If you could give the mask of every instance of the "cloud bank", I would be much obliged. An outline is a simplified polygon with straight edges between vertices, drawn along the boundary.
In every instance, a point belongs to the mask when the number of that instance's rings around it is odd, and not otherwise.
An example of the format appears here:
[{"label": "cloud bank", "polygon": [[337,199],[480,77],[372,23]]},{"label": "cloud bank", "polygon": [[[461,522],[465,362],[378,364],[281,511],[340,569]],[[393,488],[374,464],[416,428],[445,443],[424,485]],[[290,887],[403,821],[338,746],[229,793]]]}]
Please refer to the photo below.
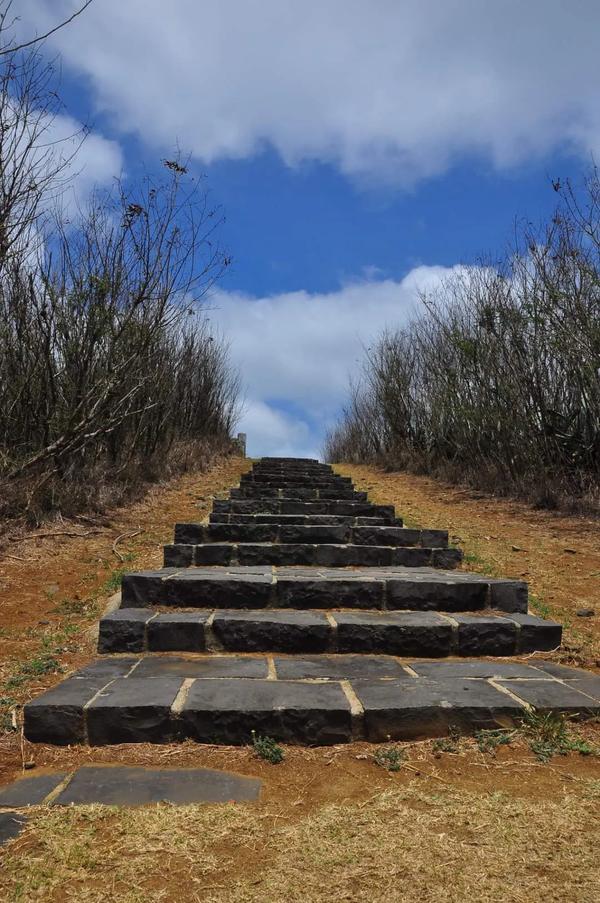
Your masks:
[{"label": "cloud bank", "polygon": [[255,456],[265,454],[319,456],[325,430],[332,425],[346,397],[349,375],[359,369],[365,347],[387,326],[396,327],[406,323],[415,308],[419,289],[430,289],[454,271],[441,267],[417,267],[400,281],[366,279],[350,283],[331,293],[313,294],[303,291],[257,298],[239,293],[216,292],[211,299],[210,321],[230,340],[232,359],[241,370],[247,389],[246,408],[239,428],[248,433],[248,453]]},{"label": "cloud bank", "polygon": [[[600,6],[596,0],[503,0],[493,3],[458,0],[221,0],[217,3],[199,3],[195,0],[100,0],[51,40],[65,60],[90,86],[97,109],[107,114],[117,129],[163,149],[178,142],[205,162],[226,158],[245,158],[270,145],[292,166],[307,159],[330,163],[352,178],[407,186],[448,169],[457,159],[474,154],[502,168],[561,149],[587,154],[600,148],[600,107],[598,103]],[[75,0],[22,0],[19,11],[23,33],[41,32],[77,6]]]}]

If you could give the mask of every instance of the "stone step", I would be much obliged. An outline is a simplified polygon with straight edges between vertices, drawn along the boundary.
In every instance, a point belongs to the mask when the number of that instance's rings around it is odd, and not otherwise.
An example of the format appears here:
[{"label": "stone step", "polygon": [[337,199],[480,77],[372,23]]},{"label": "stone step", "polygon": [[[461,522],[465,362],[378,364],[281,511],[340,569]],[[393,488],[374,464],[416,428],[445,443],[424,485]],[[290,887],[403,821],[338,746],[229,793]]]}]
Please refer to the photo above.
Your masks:
[{"label": "stone step", "polygon": [[393,526],[365,526],[317,524],[281,524],[275,523],[214,524],[180,523],[175,524],[174,538],[175,544],[194,544],[222,542],[249,543],[337,544],[401,547],[419,546],[438,549],[448,547],[448,535],[446,531],[434,530],[419,530]]},{"label": "stone step", "polygon": [[389,505],[377,505],[367,502],[321,500],[317,501],[307,501],[299,499],[262,499],[215,499],[213,503],[213,512],[249,514],[267,513],[273,514],[326,515],[346,515],[355,517],[360,516],[387,518],[392,522],[395,518],[394,507]]},{"label": "stone step", "polygon": [[418,547],[412,548],[342,544],[272,543],[244,543],[227,542],[227,543],[175,544],[164,546],[164,567],[174,567],[248,565],[311,566],[342,567],[357,566],[361,567],[380,566],[429,567],[450,569],[458,566],[462,559],[462,551],[455,549]]},{"label": "stone step", "polygon": [[384,567],[363,568],[239,567],[212,567],[175,568],[126,574],[122,579],[122,607],[138,607],[167,606],[200,608],[217,607],[254,609],[261,608],[349,608],[391,610],[477,611],[490,608],[513,612],[527,613],[527,584],[521,581],[496,579],[472,573],[420,568]]},{"label": "stone step", "polygon": [[255,732],[289,744],[330,745],[362,738],[376,743],[446,735],[451,730],[464,732],[509,726],[520,720],[531,706],[542,712],[564,712],[579,718],[600,714],[600,677],[565,667],[559,678],[537,661],[535,666],[500,662],[411,662],[408,668],[397,659],[385,656],[240,657],[207,655],[187,659],[162,656],[100,660],[24,706],[24,735],[31,742],[61,745],[87,743],[97,745],[132,742],[169,742],[189,739],[210,744],[247,744]]},{"label": "stone step", "polygon": [[232,514],[224,512],[212,512],[209,516],[209,524],[261,524],[265,523],[272,524],[295,524],[309,526],[326,525],[331,526],[342,525],[357,526],[395,526],[402,527],[402,518],[396,518],[391,521],[386,518],[374,517],[337,515],[263,514]]},{"label": "stone step", "polygon": [[[300,484],[305,485],[310,479],[310,485],[314,487],[317,486],[324,488],[352,488],[352,481],[349,477],[317,475],[312,476],[308,478],[305,474],[286,474],[282,480],[276,482],[280,485],[289,485]],[[265,484],[269,485],[273,483],[273,478],[271,474],[263,473],[249,472],[241,476],[240,480],[240,484],[244,485],[259,484]]]},{"label": "stone step", "polygon": [[485,655],[504,656],[551,650],[561,645],[561,625],[531,615],[490,613],[476,616],[464,613],[412,612],[358,612],[350,610],[316,611],[276,610],[210,610],[156,612],[151,609],[121,608],[101,618],[98,651],[102,653],[145,652],[193,652],[214,651],[310,653],[334,652],[345,653],[381,653],[402,656],[425,656],[429,657]]},{"label": "stone step", "polygon": [[367,501],[367,493],[348,489],[312,488],[308,485],[295,484],[291,486],[281,487],[264,484],[255,485],[253,484],[231,489],[229,494],[232,499],[279,498],[313,500],[321,500],[359,501],[363,502]]}]

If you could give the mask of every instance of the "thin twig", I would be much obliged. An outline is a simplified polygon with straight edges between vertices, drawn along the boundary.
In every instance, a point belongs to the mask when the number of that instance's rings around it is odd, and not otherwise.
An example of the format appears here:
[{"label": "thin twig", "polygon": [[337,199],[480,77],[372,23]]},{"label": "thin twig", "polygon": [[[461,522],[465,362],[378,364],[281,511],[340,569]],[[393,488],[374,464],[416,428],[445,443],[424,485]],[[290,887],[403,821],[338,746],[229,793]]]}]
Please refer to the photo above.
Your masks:
[{"label": "thin twig", "polygon": [[30,40],[17,45],[10,45],[6,48],[0,50],[0,56],[16,52],[40,42],[43,41],[67,25],[83,13],[92,2],[92,0],[87,0],[82,7],[75,11],[71,16],[54,27],[45,33]]},{"label": "thin twig", "polygon": [[129,537],[133,537],[142,533],[141,527],[134,531],[128,531],[118,536],[114,541],[112,546],[112,550],[114,554],[118,557],[121,562],[124,562],[125,559],[117,549],[116,547],[119,542],[123,539]]},{"label": "thin twig", "polygon": [[21,537],[12,537],[9,539],[13,542],[19,542],[28,540],[34,538],[42,538],[63,536],[72,537],[85,537],[103,532],[102,530],[91,530],[83,533],[68,531],[46,532],[31,534]]}]

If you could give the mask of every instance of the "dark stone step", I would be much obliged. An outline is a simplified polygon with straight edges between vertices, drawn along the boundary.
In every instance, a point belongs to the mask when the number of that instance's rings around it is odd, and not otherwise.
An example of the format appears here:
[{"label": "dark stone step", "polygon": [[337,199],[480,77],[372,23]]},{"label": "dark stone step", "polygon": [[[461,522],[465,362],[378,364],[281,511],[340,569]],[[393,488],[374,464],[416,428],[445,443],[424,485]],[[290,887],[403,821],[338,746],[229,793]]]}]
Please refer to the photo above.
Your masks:
[{"label": "dark stone step", "polygon": [[394,507],[386,505],[375,505],[368,502],[340,501],[323,500],[319,501],[308,501],[289,499],[237,499],[223,500],[215,499],[213,503],[213,512],[252,514],[263,513],[268,514],[331,515],[365,516],[387,518],[391,521],[395,519]]},{"label": "dark stone step", "polygon": [[562,628],[559,624],[528,615],[513,614],[477,616],[431,612],[388,612],[322,611],[273,609],[255,611],[241,610],[211,610],[157,613],[150,609],[120,609],[104,617],[100,622],[99,651],[103,653],[132,652],[203,652],[206,648],[245,652],[310,652],[381,653],[405,656],[491,655],[505,656],[553,649],[560,645]]},{"label": "dark stone step", "polygon": [[219,607],[252,609],[270,607],[307,609],[312,608],[347,608],[403,610],[473,611],[489,608],[527,613],[527,585],[521,581],[496,579],[477,574],[422,568],[385,567],[345,569],[341,568],[247,567],[227,567],[167,569],[126,574],[122,580],[122,606],[127,607],[149,607],[156,605],[183,607]]},{"label": "dark stone step", "polygon": [[[447,531],[429,530],[418,530],[386,525],[379,526],[312,524],[294,524],[273,522],[268,523],[216,524],[176,523],[174,534],[175,544],[230,543],[247,543],[318,544],[387,547],[398,548],[417,547],[441,549],[447,548],[448,536]],[[397,563],[388,560],[388,564]]]},{"label": "dark stone step", "polygon": [[265,485],[253,486],[244,485],[238,488],[231,489],[229,495],[231,499],[276,499],[280,498],[293,499],[300,499],[310,501],[326,500],[331,501],[358,501],[363,502],[367,501],[367,494],[350,489],[341,488],[335,489],[325,489],[296,485],[284,487]]},{"label": "dark stone step", "polygon": [[[190,658],[148,657],[110,681],[94,663],[24,706],[24,734],[29,741],[63,745],[89,742],[92,746],[128,742],[168,742],[189,739],[207,743],[238,744],[250,742],[253,731],[287,743],[316,745],[335,744],[361,738],[376,742],[442,736],[455,729],[463,732],[507,726],[522,718],[530,704],[542,712],[564,713],[581,718],[600,714],[600,676],[574,670],[558,679],[540,667],[489,662],[481,673],[468,668],[484,663],[410,663],[409,669],[390,657],[343,655],[282,658],[215,656]],[[242,676],[250,661],[263,662],[257,674],[273,669],[271,678]]]},{"label": "dark stone step", "polygon": [[[303,474],[286,474],[281,481],[281,485],[295,485],[299,484],[303,485],[309,482],[311,487],[319,487],[332,489],[341,488],[352,488],[352,481],[350,477],[313,475],[308,478]],[[240,481],[240,485],[254,485],[261,484],[272,485],[273,481],[273,475],[250,472],[241,476]]]},{"label": "dark stone step", "polygon": [[395,526],[402,527],[402,518],[396,518],[390,522],[388,518],[340,515],[262,514],[232,514],[220,512],[209,514],[209,523],[251,524],[256,523],[295,524],[307,526],[336,526],[342,524],[353,526]]},{"label": "dark stone step", "polygon": [[384,546],[341,544],[267,543],[232,543],[172,544],[164,547],[164,567],[182,567],[216,565],[225,566],[233,565],[324,566],[328,567],[371,566],[434,567],[450,569],[457,567],[463,558],[461,550],[442,548],[395,548]]}]

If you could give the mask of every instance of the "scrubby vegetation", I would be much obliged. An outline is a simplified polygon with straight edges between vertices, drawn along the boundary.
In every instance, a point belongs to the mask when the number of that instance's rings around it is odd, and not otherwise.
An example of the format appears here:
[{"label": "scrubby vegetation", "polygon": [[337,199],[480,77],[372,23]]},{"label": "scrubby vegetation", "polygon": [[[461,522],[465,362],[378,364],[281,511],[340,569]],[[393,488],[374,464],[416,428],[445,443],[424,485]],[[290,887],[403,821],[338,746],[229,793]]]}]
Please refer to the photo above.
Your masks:
[{"label": "scrubby vegetation", "polygon": [[421,293],[419,314],[405,327],[387,331],[365,354],[362,370],[353,381],[350,399],[338,425],[327,438],[325,454],[328,461],[367,462],[434,475],[505,494],[520,494],[543,506],[574,505],[598,506],[600,495],[600,175],[594,168],[582,186],[554,184],[560,200],[555,214],[540,231],[527,224],[519,227],[514,245],[499,263],[484,262],[458,270],[435,291]]},{"label": "scrubby vegetation", "polygon": [[0,421],[0,519],[26,515],[33,522],[51,510],[65,513],[115,502],[144,482],[192,465],[202,464],[218,451],[227,449],[236,414],[239,386],[223,340],[210,332],[202,304],[208,290],[230,262],[218,243],[221,211],[210,206],[208,194],[179,158],[162,161],[161,175],[116,181],[112,191],[96,192],[89,201],[75,203],[72,182],[85,130],[62,139],[64,119],[53,68],[36,48],[12,49],[5,11],[0,18]]}]

